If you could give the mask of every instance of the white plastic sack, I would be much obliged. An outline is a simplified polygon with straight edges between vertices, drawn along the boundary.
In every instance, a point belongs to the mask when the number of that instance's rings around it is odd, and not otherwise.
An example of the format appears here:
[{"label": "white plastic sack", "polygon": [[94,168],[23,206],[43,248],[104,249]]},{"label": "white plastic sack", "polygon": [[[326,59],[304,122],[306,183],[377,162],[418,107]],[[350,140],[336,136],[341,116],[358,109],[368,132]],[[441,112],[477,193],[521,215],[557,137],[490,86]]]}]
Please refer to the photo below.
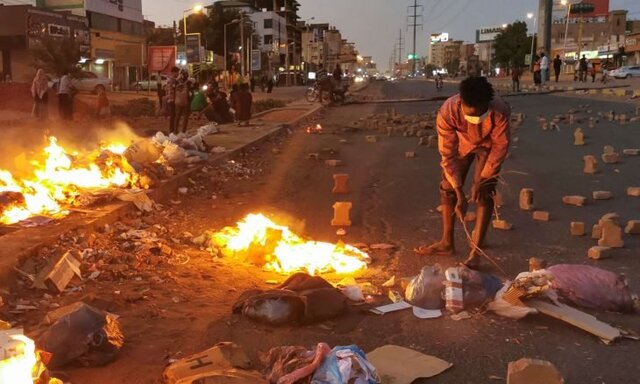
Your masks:
[{"label": "white plastic sack", "polygon": [[497,292],[494,301],[488,304],[488,309],[492,311],[501,316],[510,318],[515,319],[520,319],[530,314],[535,314],[539,312],[536,309],[528,307],[517,306],[513,305],[502,299],[503,296],[508,290],[511,286],[511,282],[507,281],[502,289]]},{"label": "white plastic sack", "polygon": [[218,133],[220,129],[216,126],[219,125],[215,122],[209,122],[209,123],[198,128],[197,133],[199,135],[202,137],[206,137],[206,136],[211,134]]},{"label": "white plastic sack", "polygon": [[443,285],[445,278],[444,274],[439,263],[432,266],[427,266],[423,267],[420,274],[412,279],[405,290],[405,298],[410,303],[421,308],[430,309],[440,309],[445,305],[442,297]]},{"label": "white plastic sack", "polygon": [[148,164],[158,160],[162,153],[162,149],[155,140],[143,139],[145,140],[140,140],[134,143],[127,148],[124,153],[124,156],[129,162],[141,164]]},{"label": "white plastic sack", "polygon": [[162,154],[166,160],[170,163],[178,163],[183,161],[187,158],[187,154],[185,150],[177,145],[171,142],[166,142]]}]

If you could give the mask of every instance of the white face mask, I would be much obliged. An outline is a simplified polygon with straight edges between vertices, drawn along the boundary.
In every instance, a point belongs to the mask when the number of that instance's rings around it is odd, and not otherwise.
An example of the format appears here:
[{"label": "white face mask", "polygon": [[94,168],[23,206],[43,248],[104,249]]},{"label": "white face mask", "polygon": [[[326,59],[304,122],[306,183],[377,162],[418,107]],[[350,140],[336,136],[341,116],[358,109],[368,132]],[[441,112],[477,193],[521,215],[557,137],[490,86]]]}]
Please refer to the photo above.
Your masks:
[{"label": "white face mask", "polygon": [[476,116],[464,115],[465,120],[469,123],[472,124],[478,125],[482,123],[487,117],[489,113],[489,110],[482,115],[480,116]]}]

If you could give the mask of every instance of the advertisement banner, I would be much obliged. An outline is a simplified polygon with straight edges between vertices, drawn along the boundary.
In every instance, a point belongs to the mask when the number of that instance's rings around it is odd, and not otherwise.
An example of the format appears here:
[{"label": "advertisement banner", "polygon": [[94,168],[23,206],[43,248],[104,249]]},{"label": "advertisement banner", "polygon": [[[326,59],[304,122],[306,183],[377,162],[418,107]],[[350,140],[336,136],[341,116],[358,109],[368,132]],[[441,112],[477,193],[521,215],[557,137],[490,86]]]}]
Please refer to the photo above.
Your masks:
[{"label": "advertisement banner", "polygon": [[171,74],[171,70],[175,65],[177,53],[176,46],[148,46],[148,69],[149,73],[153,73],[158,72],[166,74]]},{"label": "advertisement banner", "polygon": [[476,43],[492,41],[505,29],[501,26],[494,26],[492,27],[484,27],[476,30]]},{"label": "advertisement banner", "polygon": [[201,44],[200,39],[201,38],[200,33],[188,33],[186,37],[186,58],[188,63],[199,63],[202,61],[200,53],[200,48]]},{"label": "advertisement banner", "polygon": [[[570,22],[575,22],[575,20],[581,17],[589,22],[605,22],[609,12],[609,0],[569,0],[572,6],[583,3],[587,3],[594,6],[593,12],[580,15],[580,14],[573,13],[569,15]],[[552,23],[556,24],[560,23],[564,23],[567,15],[568,6],[562,5],[561,0],[553,0]]]},{"label": "advertisement banner", "polygon": [[261,51],[259,50],[252,50],[251,55],[251,70],[254,71],[260,71],[261,69]]}]

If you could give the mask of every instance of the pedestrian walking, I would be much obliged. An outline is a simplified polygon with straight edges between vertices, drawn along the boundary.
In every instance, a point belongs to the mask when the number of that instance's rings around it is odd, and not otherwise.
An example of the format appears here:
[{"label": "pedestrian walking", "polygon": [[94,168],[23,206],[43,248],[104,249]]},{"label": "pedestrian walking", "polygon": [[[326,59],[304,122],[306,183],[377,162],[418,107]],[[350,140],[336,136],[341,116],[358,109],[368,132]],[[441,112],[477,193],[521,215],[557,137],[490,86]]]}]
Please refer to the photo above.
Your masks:
[{"label": "pedestrian walking", "polygon": [[581,82],[585,82],[588,68],[588,60],[587,60],[585,55],[582,55],[582,58],[580,58],[579,63],[579,81]]},{"label": "pedestrian walking", "polygon": [[251,118],[252,99],[252,95],[249,91],[249,87],[247,83],[240,84],[240,88],[236,95],[236,120],[238,121],[238,125],[248,126]]},{"label": "pedestrian walking", "polygon": [[562,65],[562,60],[560,59],[560,55],[556,55],[556,56],[553,61],[553,66],[555,78],[555,82],[558,83],[561,69]]},{"label": "pedestrian walking", "polygon": [[[188,127],[188,122],[191,111],[191,87],[186,70],[183,70],[178,79],[175,88],[175,111],[176,119],[174,129],[175,129],[174,133],[178,133],[178,127],[181,127],[181,132],[186,132]],[[181,121],[183,125],[179,125]]]},{"label": "pedestrian walking", "polygon": [[606,61],[602,63],[601,68],[602,75],[601,76],[601,83],[606,84],[608,81],[608,61]]},{"label": "pedestrian walking", "polygon": [[165,96],[164,100],[164,106],[165,116],[169,116],[169,132],[172,133],[176,132],[176,94],[177,78],[180,71],[178,67],[173,67],[171,70],[171,75],[168,79],[164,89]]},{"label": "pedestrian walking", "polygon": [[549,59],[545,54],[543,51],[540,55],[540,60],[541,80],[540,85],[543,86],[547,80],[547,77],[549,73]]},{"label": "pedestrian walking", "polygon": [[441,160],[442,176],[440,187],[443,232],[441,240],[433,244],[418,247],[414,250],[421,255],[451,255],[455,254],[454,233],[455,220],[464,220],[468,202],[463,190],[464,183],[471,166],[475,161],[470,201],[477,203],[475,227],[471,236],[472,248],[464,264],[472,268],[477,268],[480,260],[478,251],[482,246],[493,213],[495,189],[502,164],[507,155],[510,139],[510,108],[500,97],[496,96],[492,86],[485,77],[470,77],[460,83],[458,94],[451,97],[440,108],[436,123]]},{"label": "pedestrian walking", "polygon": [[43,120],[48,118],[48,102],[49,80],[43,69],[38,69],[31,85],[31,93],[34,103],[32,113],[33,117]]},{"label": "pedestrian walking", "polygon": [[60,118],[63,120],[73,120],[73,97],[76,91],[74,86],[72,84],[70,75],[70,71],[66,71],[66,73],[61,77],[59,81],[57,94],[58,96],[58,106]]},{"label": "pedestrian walking", "polygon": [[513,92],[520,92],[520,80],[522,73],[520,66],[515,63],[512,66],[511,74],[512,78],[512,88]]},{"label": "pedestrian walking", "polygon": [[592,79],[592,83],[595,83],[595,81],[597,70],[596,68],[597,64],[592,62],[588,63],[590,64],[589,72]]}]

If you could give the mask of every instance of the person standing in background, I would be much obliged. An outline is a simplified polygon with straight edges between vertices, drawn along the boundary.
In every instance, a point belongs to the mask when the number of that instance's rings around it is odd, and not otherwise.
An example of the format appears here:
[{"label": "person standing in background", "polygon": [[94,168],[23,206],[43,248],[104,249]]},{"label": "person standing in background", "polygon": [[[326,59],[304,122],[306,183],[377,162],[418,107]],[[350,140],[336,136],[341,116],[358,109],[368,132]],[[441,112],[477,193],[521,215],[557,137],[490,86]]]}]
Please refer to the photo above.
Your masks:
[{"label": "person standing in background", "polygon": [[520,92],[520,80],[522,73],[520,66],[515,63],[514,63],[512,67],[512,73],[511,71],[512,79],[512,91],[515,92]]},{"label": "person standing in background", "polygon": [[48,83],[49,79],[45,74],[43,69],[38,69],[34,78],[32,82],[31,89],[31,95],[34,100],[33,113],[33,117],[42,120],[47,119],[48,115],[48,95],[49,85]]},{"label": "person standing in background", "polygon": [[73,95],[75,87],[71,84],[70,71],[67,70],[65,74],[61,77],[58,85],[58,89],[57,94],[58,94],[59,112],[60,118],[63,120],[73,120]]},{"label": "person standing in background", "polygon": [[169,132],[172,133],[176,131],[176,105],[175,101],[176,93],[177,78],[179,73],[179,67],[173,67],[171,71],[171,75],[168,79],[164,89],[165,96],[164,107],[165,115],[169,117]]},{"label": "person standing in background", "polygon": [[549,59],[545,54],[543,51],[540,55],[540,64],[541,78],[540,85],[544,87],[546,80],[547,82],[547,77],[549,73]]},{"label": "person standing in background", "polygon": [[558,83],[562,64],[562,60],[561,60],[559,55],[556,55],[556,56],[553,61],[553,65],[555,77],[555,82]]}]

